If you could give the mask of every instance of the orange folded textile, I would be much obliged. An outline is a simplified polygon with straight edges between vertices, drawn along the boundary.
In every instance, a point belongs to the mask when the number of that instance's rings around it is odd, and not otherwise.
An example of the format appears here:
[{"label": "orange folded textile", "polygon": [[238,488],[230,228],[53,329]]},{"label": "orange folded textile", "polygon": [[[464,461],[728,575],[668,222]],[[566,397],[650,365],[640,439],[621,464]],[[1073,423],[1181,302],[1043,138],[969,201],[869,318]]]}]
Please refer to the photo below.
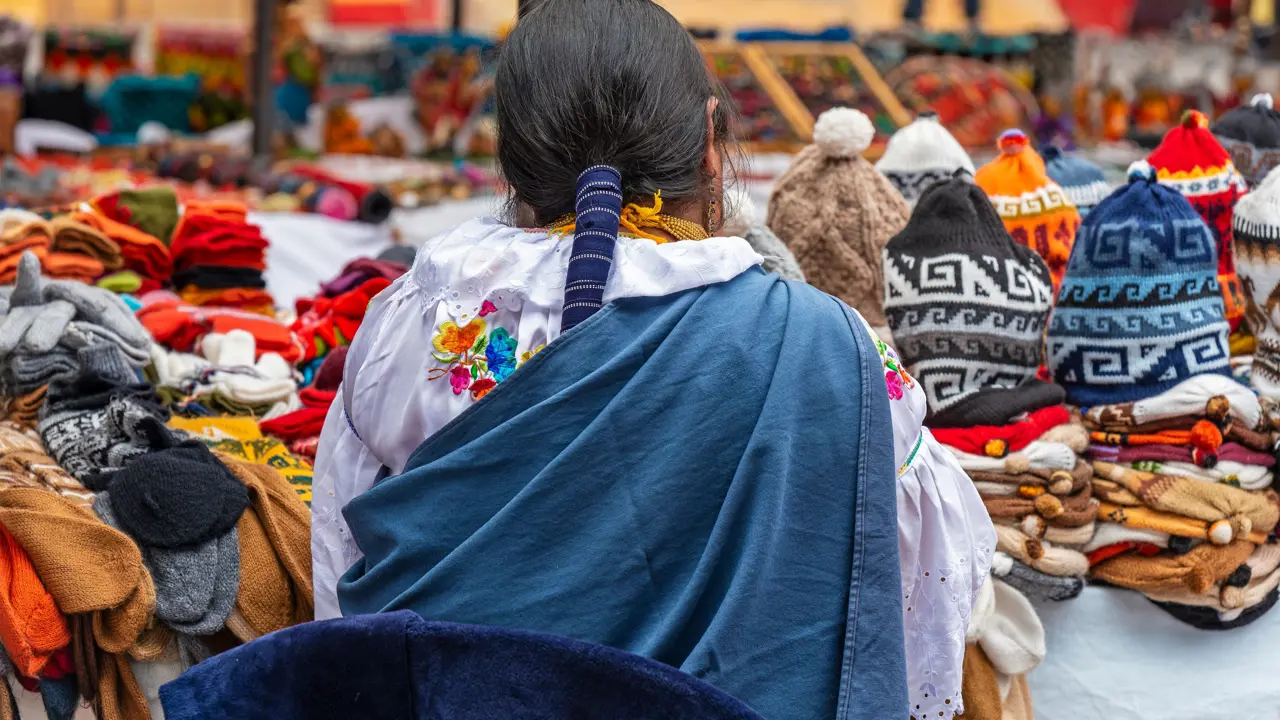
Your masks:
[{"label": "orange folded textile", "polygon": [[108,270],[118,270],[123,267],[124,259],[120,246],[100,230],[67,217],[56,217],[51,223],[53,234],[51,249],[55,251],[85,255],[97,260]]},{"label": "orange folded textile", "polygon": [[0,228],[0,245],[6,246],[25,242],[32,238],[41,239],[47,244],[53,238],[53,233],[48,222],[43,220],[35,220],[28,222],[16,222],[7,224]]},{"label": "orange folded textile", "polygon": [[75,280],[87,283],[92,283],[107,272],[102,262],[92,257],[86,255],[55,251],[49,253],[42,259],[41,264],[45,276],[57,279]]},{"label": "orange folded textile", "polygon": [[27,678],[38,677],[54,653],[70,644],[71,638],[66,619],[59,610],[55,600],[46,589],[28,555],[11,533],[0,526],[0,638],[18,673]]},{"label": "orange folded textile", "polygon": [[[244,204],[228,200],[189,200],[184,203],[184,217],[188,214],[202,214],[213,215],[224,219],[243,222],[247,219],[248,209]],[[176,236],[179,231],[174,231]],[[182,225],[180,220],[179,229]]]},{"label": "orange folded textile", "polygon": [[189,286],[179,291],[183,301],[196,306],[211,306],[236,308],[274,317],[274,298],[264,290],[252,288],[203,289],[193,286]]},{"label": "orange folded textile", "polygon": [[133,227],[93,213],[81,212],[73,212],[70,218],[100,231],[119,245],[124,259],[124,267],[134,271],[145,277],[163,281],[172,275],[173,267],[168,248],[157,238]]},{"label": "orange folded textile", "polygon": [[1226,544],[1234,540],[1245,540],[1257,545],[1267,543],[1268,531],[1253,530],[1245,536],[1238,538],[1222,535],[1214,536],[1210,531],[1213,523],[1187,518],[1177,515],[1158,511],[1142,506],[1126,507],[1104,501],[1098,506],[1098,517],[1100,521],[1116,523],[1134,528],[1153,530],[1178,536],[1210,541],[1216,544]]},{"label": "orange folded textile", "polygon": [[[24,252],[20,251],[13,254],[5,254],[9,248],[0,249],[0,285],[11,285],[16,282],[18,265]],[[23,248],[23,250],[31,252],[42,261],[48,255],[47,244],[42,240],[35,240],[30,247]]]}]

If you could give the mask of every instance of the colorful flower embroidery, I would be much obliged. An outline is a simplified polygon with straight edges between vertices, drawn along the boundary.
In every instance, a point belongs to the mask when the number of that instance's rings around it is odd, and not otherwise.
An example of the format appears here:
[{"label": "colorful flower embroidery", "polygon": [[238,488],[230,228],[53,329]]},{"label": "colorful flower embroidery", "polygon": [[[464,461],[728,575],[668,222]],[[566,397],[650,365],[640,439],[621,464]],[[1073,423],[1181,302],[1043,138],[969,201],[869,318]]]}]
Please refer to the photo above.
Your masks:
[{"label": "colorful flower embroidery", "polygon": [[489,370],[496,381],[500,382],[506,379],[516,368],[516,340],[503,328],[496,328],[490,336],[487,348],[485,352],[488,363]]},{"label": "colorful flower embroidery", "polygon": [[903,385],[901,376],[896,372],[888,369],[885,373],[885,380],[890,400],[900,400],[903,396]]},{"label": "colorful flower embroidery", "polygon": [[[479,400],[510,376],[517,366],[517,342],[506,328],[496,327],[486,334],[487,324],[483,319],[475,318],[462,327],[451,321],[442,323],[433,339],[433,357],[444,366],[432,368],[428,371],[428,380],[436,380],[447,376],[454,394],[460,395],[469,390],[473,401]],[[485,316],[496,312],[497,307],[486,299],[482,305],[479,315]],[[540,345],[532,354],[541,349]],[[527,351],[525,357],[532,356]]]},{"label": "colorful flower embroidery", "polygon": [[539,345],[530,351],[525,351],[520,358],[519,365],[522,365],[545,348],[545,345]]}]

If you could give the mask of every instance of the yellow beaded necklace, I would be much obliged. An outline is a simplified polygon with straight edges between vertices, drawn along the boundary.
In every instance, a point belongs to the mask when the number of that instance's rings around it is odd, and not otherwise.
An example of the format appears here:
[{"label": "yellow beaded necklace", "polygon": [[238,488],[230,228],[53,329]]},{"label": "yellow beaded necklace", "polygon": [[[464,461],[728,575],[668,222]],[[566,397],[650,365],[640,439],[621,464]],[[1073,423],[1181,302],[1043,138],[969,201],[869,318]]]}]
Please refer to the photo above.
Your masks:
[{"label": "yellow beaded necklace", "polygon": [[[662,230],[678,240],[703,240],[711,237],[706,229],[695,222],[661,213],[662,204],[661,191],[654,194],[654,203],[652,207],[642,207],[634,203],[627,204],[622,210],[619,223],[621,235],[648,239],[660,244],[669,243],[669,238],[644,230],[648,228]],[[553,233],[572,234],[576,226],[575,214],[570,213],[553,222],[549,228]]]}]

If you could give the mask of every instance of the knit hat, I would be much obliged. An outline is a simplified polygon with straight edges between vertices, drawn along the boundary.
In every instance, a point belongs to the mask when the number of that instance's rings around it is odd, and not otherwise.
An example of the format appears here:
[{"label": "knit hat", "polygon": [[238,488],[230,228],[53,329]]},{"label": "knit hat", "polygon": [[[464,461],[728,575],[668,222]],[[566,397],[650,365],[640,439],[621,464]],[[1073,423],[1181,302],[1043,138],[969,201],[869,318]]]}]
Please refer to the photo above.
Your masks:
[{"label": "knit hat", "polygon": [[1254,96],[1249,105],[1235,108],[1220,117],[1212,128],[1213,134],[1230,155],[1237,170],[1251,186],[1257,185],[1275,167],[1280,164],[1280,113],[1274,109],[1272,96],[1268,93],[1261,93]]},{"label": "knit hat", "polygon": [[1041,149],[1041,155],[1045,163],[1047,175],[1062,188],[1067,197],[1077,209],[1082,218],[1111,192],[1111,186],[1106,180],[1102,171],[1097,165],[1080,156],[1065,154],[1058,146],[1048,145]]},{"label": "knit hat", "polygon": [[733,212],[725,221],[721,229],[722,234],[741,237],[763,258],[761,266],[767,273],[776,273],[783,279],[804,282],[805,278],[794,256],[784,243],[760,219],[755,204],[747,193],[741,192],[729,202]]},{"label": "knit hat", "polygon": [[1233,226],[1237,269],[1247,303],[1246,316],[1250,328],[1258,339],[1249,381],[1254,390],[1266,397],[1280,398],[1280,174],[1272,170],[1253,191],[1238,200],[1234,211]]},{"label": "knit hat", "polygon": [[976,170],[972,160],[960,144],[941,123],[936,112],[928,109],[918,114],[914,121],[901,128],[891,136],[876,167],[900,192],[912,206],[930,185],[950,178],[956,170],[963,169],[972,174]]},{"label": "knit hat", "polygon": [[1005,226],[1016,242],[1033,249],[1045,260],[1051,274],[1055,291],[1060,284],[1080,222],[1080,215],[1059,185],[1049,178],[1043,160],[1030,148],[1027,136],[1018,129],[1005,131],[999,138],[1000,155],[977,171],[974,180],[989,196]]},{"label": "knit hat", "polygon": [[1041,357],[1041,337],[1052,300],[1049,275],[1043,261],[1032,251],[1013,242],[983,192],[965,177],[958,177],[933,185],[924,192],[906,227],[889,241],[884,253],[885,309],[899,355],[925,390],[933,426],[1006,425],[1013,416],[1062,401],[1061,390],[1034,380]]},{"label": "knit hat", "polygon": [[1227,152],[1208,129],[1208,120],[1202,112],[1191,110],[1184,114],[1180,125],[1169,130],[1160,144],[1147,158],[1161,184],[1173,188],[1186,197],[1211,230],[1217,247],[1218,277],[1225,304],[1225,315],[1233,332],[1244,315],[1245,302],[1237,280],[1232,240],[1232,212],[1237,200],[1247,191]]},{"label": "knit hat", "polygon": [[1223,315],[1222,297],[1217,284],[1217,252],[1211,233],[1187,201],[1173,190],[1155,182],[1156,172],[1144,163],[1134,163],[1128,185],[1114,192],[1091,212],[1083,224],[1054,308],[1046,341],[1048,364],[1056,381],[1065,387],[1071,404],[1086,406],[1122,403],[1158,395],[1199,373],[1229,374],[1228,325]]},{"label": "knit hat", "polygon": [[860,155],[870,145],[875,129],[866,114],[846,108],[835,108],[820,115],[814,129],[815,144],[799,152],[790,168],[778,180],[769,202],[768,227],[790,248],[810,284],[841,299],[860,312],[872,326],[884,326],[882,250],[889,238],[904,226],[911,211],[899,192]]}]

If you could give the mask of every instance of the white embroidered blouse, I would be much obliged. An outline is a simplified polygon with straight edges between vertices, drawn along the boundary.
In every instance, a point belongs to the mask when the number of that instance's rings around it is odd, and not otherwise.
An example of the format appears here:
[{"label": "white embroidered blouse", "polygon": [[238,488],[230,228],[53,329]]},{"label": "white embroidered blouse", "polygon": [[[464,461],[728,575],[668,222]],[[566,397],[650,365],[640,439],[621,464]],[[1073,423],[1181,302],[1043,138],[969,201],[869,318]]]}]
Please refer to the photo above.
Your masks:
[{"label": "white embroidered blouse", "polygon": [[[336,590],[338,579],[360,556],[340,511],[348,502],[373,486],[381,470],[399,474],[418,445],[476,401],[559,334],[564,280],[573,238],[511,228],[488,219],[476,219],[425,244],[411,270],[374,300],[349,351],[339,401],[332,405],[322,433],[314,475],[312,517],[312,545],[316,619],[340,617]],[[961,712],[961,672],[967,623],[995,546],[994,530],[974,487],[956,462],[921,425],[926,409],[924,392],[867,326],[881,353],[891,408],[897,467],[897,499],[907,665],[912,716],[946,720]],[[604,298],[660,296],[727,280],[760,263],[761,257],[741,238],[721,238],[659,245],[648,240],[620,237]]]}]

